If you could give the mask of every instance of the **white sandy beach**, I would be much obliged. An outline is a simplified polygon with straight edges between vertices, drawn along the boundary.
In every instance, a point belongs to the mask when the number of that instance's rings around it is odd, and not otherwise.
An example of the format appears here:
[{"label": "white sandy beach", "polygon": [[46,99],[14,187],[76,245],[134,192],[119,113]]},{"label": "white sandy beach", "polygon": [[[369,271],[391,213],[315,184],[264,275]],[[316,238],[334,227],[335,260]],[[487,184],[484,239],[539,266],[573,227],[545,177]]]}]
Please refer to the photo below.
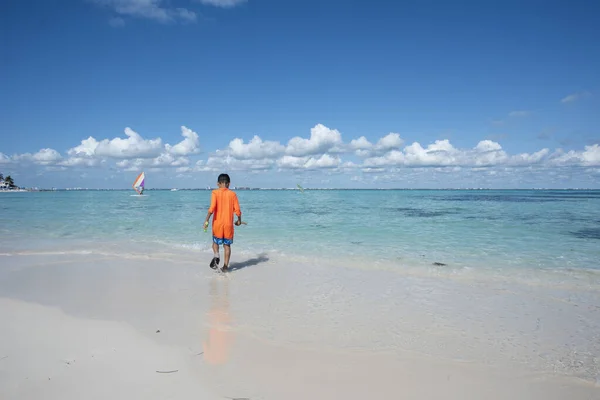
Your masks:
[{"label": "white sandy beach", "polygon": [[[98,254],[35,252],[0,255],[0,399],[220,399],[227,398],[270,399],[535,399],[599,399],[600,387],[594,379],[598,367],[593,340],[598,334],[573,325],[577,319],[589,321],[599,315],[592,307],[568,320],[571,311],[524,305],[523,313],[541,310],[535,317],[544,321],[543,335],[533,338],[517,321],[513,331],[523,333],[498,345],[501,336],[513,335],[509,325],[494,336],[492,322],[507,317],[509,308],[500,304],[500,297],[479,302],[480,313],[469,309],[469,300],[455,306],[464,308],[466,328],[460,333],[450,318],[450,304],[440,308],[437,320],[424,311],[432,291],[447,300],[459,285],[474,288],[468,295],[471,299],[479,293],[475,282],[428,288],[428,296],[418,294],[422,288],[412,287],[411,297],[391,295],[392,282],[382,286],[381,300],[369,293],[377,277],[348,269],[338,273],[324,268],[319,276],[317,267],[285,264],[279,256],[234,254],[232,266],[239,269],[221,277],[207,267],[209,257],[207,253],[130,255],[105,250]],[[528,359],[527,351],[540,353],[530,359],[558,360],[562,337],[580,333],[580,356],[549,369]],[[540,296],[511,289],[511,298],[521,299],[531,295],[531,303],[540,302]],[[497,316],[485,321],[479,317],[495,312],[490,305],[498,305]],[[390,301],[394,296],[405,301]]]}]

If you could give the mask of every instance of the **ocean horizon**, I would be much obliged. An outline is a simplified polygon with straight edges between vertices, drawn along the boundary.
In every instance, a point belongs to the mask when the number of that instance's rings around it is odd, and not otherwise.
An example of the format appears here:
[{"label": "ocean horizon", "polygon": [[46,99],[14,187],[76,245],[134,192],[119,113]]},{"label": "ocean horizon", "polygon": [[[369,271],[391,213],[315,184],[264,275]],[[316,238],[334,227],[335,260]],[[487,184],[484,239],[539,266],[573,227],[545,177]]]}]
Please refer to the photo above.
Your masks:
[{"label": "ocean horizon", "polygon": [[[526,188],[510,187],[495,188],[477,187],[417,188],[402,187],[382,188],[335,187],[303,187],[302,190],[309,191],[328,190],[351,191],[478,191],[482,190],[497,191],[574,191],[600,191],[600,188],[584,187],[571,187],[563,188],[541,187],[530,187]],[[132,191],[132,188],[90,188],[72,187],[50,188],[28,188],[24,187],[20,189],[28,189],[28,191]],[[145,191],[171,191],[174,189],[184,191],[204,191],[217,189],[217,186],[208,188],[196,187],[187,187],[183,188],[171,187],[150,188],[146,186]],[[238,187],[232,186],[231,190],[291,190],[302,191],[296,187]],[[9,192],[17,190],[3,190],[3,192]]]}]

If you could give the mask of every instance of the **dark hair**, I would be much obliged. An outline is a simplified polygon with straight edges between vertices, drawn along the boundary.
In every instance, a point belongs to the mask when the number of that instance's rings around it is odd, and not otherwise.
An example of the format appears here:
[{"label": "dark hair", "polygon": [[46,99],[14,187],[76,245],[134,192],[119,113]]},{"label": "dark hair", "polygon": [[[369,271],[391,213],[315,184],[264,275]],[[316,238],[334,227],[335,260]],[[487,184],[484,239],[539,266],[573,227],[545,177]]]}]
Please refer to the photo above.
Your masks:
[{"label": "dark hair", "polygon": [[228,174],[220,174],[218,178],[218,183],[222,183],[229,184],[230,182],[230,178]]}]

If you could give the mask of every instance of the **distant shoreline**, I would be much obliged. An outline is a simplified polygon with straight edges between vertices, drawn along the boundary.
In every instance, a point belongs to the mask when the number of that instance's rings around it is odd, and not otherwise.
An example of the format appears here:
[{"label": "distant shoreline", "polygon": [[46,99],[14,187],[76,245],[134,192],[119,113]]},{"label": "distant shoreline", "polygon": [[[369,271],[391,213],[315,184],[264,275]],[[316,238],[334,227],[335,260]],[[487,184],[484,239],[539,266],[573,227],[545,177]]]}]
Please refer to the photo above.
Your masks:
[{"label": "distant shoreline", "polygon": [[[507,188],[304,188],[304,191],[600,191],[600,188]],[[54,188],[52,189],[22,189],[0,190],[0,193],[27,192],[63,192],[67,191],[71,192],[102,191],[120,191],[128,192],[132,189],[100,189],[88,188],[84,189],[74,188]],[[301,191],[296,188],[232,188],[232,190],[237,191]],[[217,188],[182,188],[175,191],[211,191]],[[145,189],[145,192],[150,191],[174,191],[169,188],[158,188],[154,189]]]}]

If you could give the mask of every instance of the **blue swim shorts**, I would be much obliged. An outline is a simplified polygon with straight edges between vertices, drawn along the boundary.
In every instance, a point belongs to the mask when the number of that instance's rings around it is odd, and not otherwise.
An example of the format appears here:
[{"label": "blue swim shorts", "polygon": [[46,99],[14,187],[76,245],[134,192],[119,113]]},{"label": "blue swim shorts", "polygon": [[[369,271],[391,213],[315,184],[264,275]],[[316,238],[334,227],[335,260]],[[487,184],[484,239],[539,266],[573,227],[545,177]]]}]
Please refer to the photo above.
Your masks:
[{"label": "blue swim shorts", "polygon": [[233,243],[233,239],[218,238],[215,236],[213,236],[213,242],[217,244],[218,245],[230,245]]}]

